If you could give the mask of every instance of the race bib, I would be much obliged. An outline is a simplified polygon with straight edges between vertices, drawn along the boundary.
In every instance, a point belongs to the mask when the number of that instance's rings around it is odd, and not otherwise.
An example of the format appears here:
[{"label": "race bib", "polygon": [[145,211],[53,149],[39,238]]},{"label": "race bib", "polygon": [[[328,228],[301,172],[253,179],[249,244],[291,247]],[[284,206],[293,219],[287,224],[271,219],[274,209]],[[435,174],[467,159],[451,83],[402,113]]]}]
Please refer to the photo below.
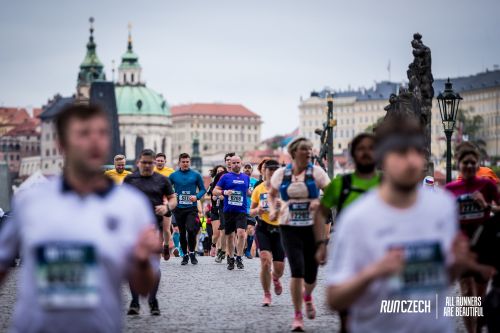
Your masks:
[{"label": "race bib", "polygon": [[266,193],[262,193],[261,195],[260,193],[259,203],[260,201],[260,206],[267,211],[269,211],[268,199],[268,194]]},{"label": "race bib", "polygon": [[396,294],[407,294],[427,292],[433,292],[445,288],[447,284],[447,278],[444,260],[441,250],[441,243],[437,242],[419,242],[407,244],[403,244],[405,261],[404,268],[400,274],[390,280],[391,288]]},{"label": "race bib", "polygon": [[228,204],[234,206],[243,206],[243,196],[241,191],[233,191],[233,193],[232,194],[228,196]]},{"label": "race bib", "polygon": [[91,308],[98,306],[100,301],[99,292],[99,275],[95,249],[93,245],[88,244],[70,243],[49,243],[35,247],[36,264],[35,268],[36,272],[36,285],[38,293],[38,301],[42,307],[50,309],[70,308],[74,309]]},{"label": "race bib", "polygon": [[181,205],[191,205],[193,204],[190,200],[191,193],[188,191],[182,191],[182,193],[178,196],[180,206]]},{"label": "race bib", "polygon": [[309,209],[310,203],[308,202],[301,202],[297,203],[289,203],[289,217],[290,215],[289,225],[296,226],[308,226],[313,224],[311,213]]},{"label": "race bib", "polygon": [[459,217],[460,221],[465,222],[469,220],[481,219],[485,217],[485,212],[478,203],[474,200],[470,194],[465,194],[458,197],[457,201],[459,206]]}]

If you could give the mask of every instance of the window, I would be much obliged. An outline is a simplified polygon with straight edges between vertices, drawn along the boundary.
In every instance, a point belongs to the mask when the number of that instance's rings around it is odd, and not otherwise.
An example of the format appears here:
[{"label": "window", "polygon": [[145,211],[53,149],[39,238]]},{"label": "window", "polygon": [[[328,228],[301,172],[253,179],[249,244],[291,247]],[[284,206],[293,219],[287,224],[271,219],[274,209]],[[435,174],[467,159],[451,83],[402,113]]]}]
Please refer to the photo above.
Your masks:
[{"label": "window", "polygon": [[46,151],[46,156],[50,156],[50,151],[48,148]]},{"label": "window", "polygon": [[134,81],[134,75],[132,72],[131,77],[131,83],[135,82]]}]

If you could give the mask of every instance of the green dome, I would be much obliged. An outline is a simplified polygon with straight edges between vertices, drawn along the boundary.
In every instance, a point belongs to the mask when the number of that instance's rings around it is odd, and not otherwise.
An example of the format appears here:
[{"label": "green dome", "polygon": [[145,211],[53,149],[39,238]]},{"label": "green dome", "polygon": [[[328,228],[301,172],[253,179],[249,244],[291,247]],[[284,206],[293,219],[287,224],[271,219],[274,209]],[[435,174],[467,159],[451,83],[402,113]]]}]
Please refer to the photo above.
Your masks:
[{"label": "green dome", "polygon": [[159,94],[143,85],[127,85],[123,86],[116,86],[115,91],[117,102],[118,115],[160,115],[167,116],[171,115],[169,106],[164,98]]}]

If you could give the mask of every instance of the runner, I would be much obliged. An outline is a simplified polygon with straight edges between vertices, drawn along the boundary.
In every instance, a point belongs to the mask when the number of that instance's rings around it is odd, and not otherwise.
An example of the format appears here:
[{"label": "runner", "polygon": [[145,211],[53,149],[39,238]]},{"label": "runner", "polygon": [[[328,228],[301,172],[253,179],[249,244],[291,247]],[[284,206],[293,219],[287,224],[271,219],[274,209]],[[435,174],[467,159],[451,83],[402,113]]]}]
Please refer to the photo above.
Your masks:
[{"label": "runner", "polygon": [[[170,211],[176,207],[177,201],[170,182],[167,178],[153,171],[154,169],[154,163],[155,153],[149,149],[144,149],[138,157],[137,164],[138,170],[125,178],[124,183],[132,186],[136,188],[147,196],[150,202],[150,206],[156,217],[157,227],[160,232],[160,239],[163,244],[163,219]],[[156,282],[154,288],[149,295],[148,301],[150,308],[151,315],[160,315],[159,305],[156,297],[159,286],[161,275],[158,271],[158,277]],[[128,315],[138,315],[140,311],[139,296],[132,286],[130,286],[132,296],[132,300],[129,307]],[[169,202],[164,204],[165,196]]]},{"label": "runner", "polygon": [[[163,233],[164,241],[162,255],[165,261],[169,260],[170,256],[170,242],[172,234],[171,233],[171,219],[172,213],[169,211],[166,216],[163,217]],[[155,164],[154,171],[168,178],[174,171],[174,169],[165,166],[166,160],[166,155],[160,152],[156,154],[155,159]]]},{"label": "runner", "polygon": [[122,184],[123,181],[126,176],[132,172],[125,170],[126,160],[125,156],[123,155],[116,155],[114,158],[114,164],[115,168],[110,170],[105,171],[104,174],[108,177],[109,177],[118,185]]},{"label": "runner", "polygon": [[226,166],[228,172],[230,172],[232,167],[231,160],[231,158],[235,156],[235,154],[234,152],[230,152],[225,155],[224,159]]},{"label": "runner", "polygon": [[231,157],[231,172],[222,176],[213,191],[214,195],[224,195],[224,217],[228,262],[227,270],[234,270],[235,260],[233,256],[235,240],[235,231],[237,234],[237,240],[236,247],[237,251],[236,264],[239,270],[244,268],[242,260],[247,224],[247,197],[249,194],[249,177],[245,174],[241,172],[241,159],[238,155]]},{"label": "runner", "polygon": [[259,256],[261,263],[260,279],[264,292],[264,299],[262,303],[263,306],[270,306],[272,300],[270,290],[271,280],[273,281],[275,294],[279,296],[282,292],[282,286],[280,280],[284,271],[284,252],[281,241],[279,226],[278,220],[270,220],[269,215],[269,208],[267,199],[269,190],[271,186],[270,181],[273,174],[280,166],[278,162],[274,160],[268,160],[264,165],[262,172],[264,182],[257,186],[252,193],[252,201],[250,213],[253,216],[258,216],[258,223],[256,229],[256,233],[257,241],[260,252]]},{"label": "runner", "polygon": [[200,174],[190,168],[191,162],[190,154],[185,153],[181,153],[178,160],[179,165],[179,169],[172,174],[170,178],[178,198],[178,206],[173,212],[177,226],[178,226],[182,251],[184,254],[181,265],[187,265],[190,259],[193,266],[199,262],[196,258],[196,237],[201,225],[197,222],[198,208],[197,203],[203,196],[206,192],[202,178]]},{"label": "runner", "polygon": [[[320,208],[315,216],[316,239],[328,239],[330,234],[330,228],[329,217],[332,212],[332,208],[336,208],[336,212],[337,218],[343,209],[356,200],[364,193],[380,183],[380,176],[375,170],[375,162],[373,154],[374,138],[372,134],[363,133],[356,136],[351,143],[350,153],[355,165],[355,172],[343,175],[339,175],[328,185],[322,198]],[[318,246],[316,257],[320,264],[324,263],[326,256],[326,244],[323,243]],[[347,332],[347,312],[340,312],[341,326],[341,332]],[[327,224],[326,233],[322,234],[326,222]]]},{"label": "runner", "polygon": [[[318,267],[315,257],[317,245],[314,237],[313,226],[314,212],[319,205],[319,190],[325,188],[330,181],[325,171],[319,167],[311,165],[312,149],[312,142],[300,136],[292,141],[287,148],[292,159],[292,163],[277,170],[271,179],[271,188],[268,196],[270,205],[270,221],[276,220],[279,214],[281,235],[284,249],[288,259],[292,275],[290,287],[295,313],[292,325],[292,330],[301,332],[304,328],[302,312],[302,304],[304,300],[308,319],[315,319],[316,313],[312,298],[312,293],[315,287]],[[278,194],[281,198],[278,204]]]},{"label": "runner", "polygon": [[154,218],[146,198],[130,186],[116,186],[102,172],[102,165],[106,163],[111,145],[110,126],[107,113],[93,105],[68,105],[55,118],[55,128],[64,159],[63,175],[15,196],[13,203],[13,215],[0,230],[0,282],[4,278],[11,263],[20,248],[23,260],[19,273],[17,298],[10,330],[14,332],[122,332],[122,310],[121,287],[124,277],[128,277],[133,288],[142,294],[146,294],[153,288],[158,268],[157,260],[151,259],[154,253],[159,253],[161,246],[153,223]]},{"label": "runner", "polygon": [[[395,121],[387,120],[377,128],[376,155],[384,173],[381,185],[347,207],[340,216],[337,229],[334,235],[327,268],[328,302],[334,310],[349,309],[349,331],[357,332],[455,332],[453,319],[442,315],[450,281],[457,272],[466,267],[472,267],[471,255],[463,239],[457,236],[456,207],[451,196],[441,191],[422,191],[420,185],[425,164],[423,132],[418,123],[402,119]],[[414,307],[409,311],[392,311],[397,300],[405,301]]]},{"label": "runner", "polygon": [[[500,211],[497,206],[500,202],[500,197],[495,183],[488,178],[478,177],[476,173],[479,167],[479,153],[476,147],[466,141],[462,144],[457,146],[455,155],[457,159],[458,167],[461,175],[461,179],[447,184],[446,189],[453,193],[457,200],[459,207],[460,229],[468,238],[472,242],[476,232],[490,217],[491,211]],[[478,296],[484,299],[488,282],[477,275],[475,276],[465,276],[460,279],[460,284],[462,295],[471,297]],[[481,323],[477,317],[467,317],[464,317],[465,326],[469,332],[481,331]]]},{"label": "runner", "polygon": [[210,197],[211,203],[211,209],[210,213],[212,224],[213,232],[211,248],[210,255],[213,257],[217,255],[216,261],[220,263],[223,260],[222,251],[225,257],[225,243],[224,226],[221,222],[221,218],[223,217],[223,196],[216,196],[212,193],[218,181],[223,174],[227,173],[227,168],[219,164],[210,171],[210,175],[213,179],[206,194]]},{"label": "runner", "polygon": [[248,260],[253,258],[251,254],[252,247],[254,238],[256,221],[255,217],[251,216],[250,212],[251,202],[251,195],[258,181],[258,179],[251,177],[253,172],[253,167],[251,163],[246,163],[243,170],[245,174],[249,177],[250,181],[249,190],[249,194],[247,202],[247,212],[248,216],[247,218],[246,243],[246,247],[244,251],[245,255]]}]

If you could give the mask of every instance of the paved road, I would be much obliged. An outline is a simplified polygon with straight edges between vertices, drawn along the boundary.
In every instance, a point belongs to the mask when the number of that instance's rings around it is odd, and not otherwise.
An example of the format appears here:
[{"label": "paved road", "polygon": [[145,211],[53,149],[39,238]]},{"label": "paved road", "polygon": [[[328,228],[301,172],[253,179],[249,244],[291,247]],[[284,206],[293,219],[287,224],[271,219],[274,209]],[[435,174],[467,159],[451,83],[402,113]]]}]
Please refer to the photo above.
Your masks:
[{"label": "paved road", "polygon": [[[261,307],[262,293],[258,278],[259,270],[259,260],[244,260],[245,266],[244,271],[228,271],[224,264],[215,264],[212,257],[199,257],[199,265],[180,266],[180,258],[173,258],[167,262],[162,261],[162,283],[160,287],[159,300],[162,313],[161,317],[150,317],[146,299],[141,301],[141,316],[125,318],[126,332],[252,332],[288,332],[293,312],[289,291],[287,287],[289,278],[287,271],[283,280],[285,290],[281,296],[273,296],[273,305],[268,308]],[[317,318],[313,321],[305,319],[306,332],[336,332],[338,328],[338,320],[336,315],[327,310],[324,304],[324,271],[320,270],[318,287],[314,294],[317,307]],[[17,269],[12,272],[0,291],[0,332],[5,332],[8,326],[15,297],[15,292]],[[124,285],[124,313],[130,299],[128,289]]]}]

